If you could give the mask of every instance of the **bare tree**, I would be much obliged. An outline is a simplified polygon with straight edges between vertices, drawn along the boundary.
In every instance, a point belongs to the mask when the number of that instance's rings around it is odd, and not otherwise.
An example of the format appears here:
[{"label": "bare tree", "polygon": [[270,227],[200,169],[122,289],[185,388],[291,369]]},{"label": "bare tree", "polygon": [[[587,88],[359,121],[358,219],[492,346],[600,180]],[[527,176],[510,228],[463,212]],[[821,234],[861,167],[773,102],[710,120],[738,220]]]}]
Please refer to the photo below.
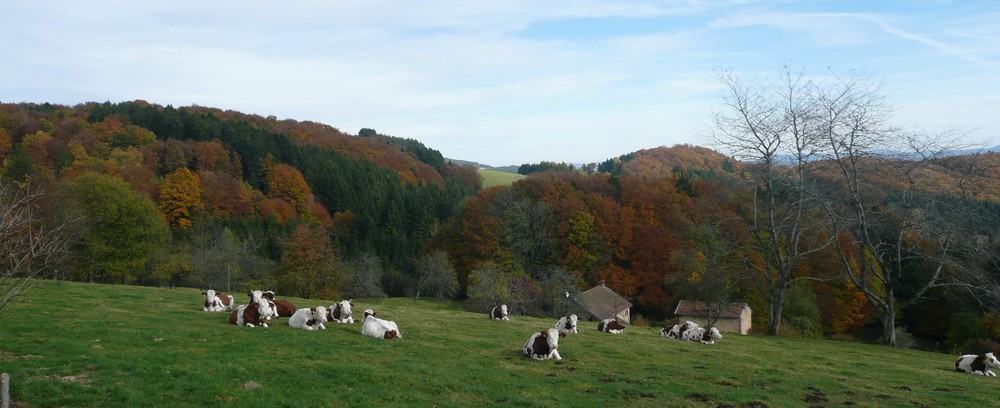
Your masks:
[{"label": "bare tree", "polygon": [[817,114],[813,83],[800,71],[794,71],[786,66],[779,81],[747,80],[729,72],[717,75],[724,88],[722,99],[723,112],[716,112],[712,136],[716,145],[748,165],[744,179],[749,196],[735,221],[746,229],[750,247],[743,262],[754,286],[768,303],[769,334],[778,334],[787,292],[797,280],[812,278],[794,274],[798,265],[807,257],[829,246],[831,241],[825,233],[828,228],[817,221],[823,218],[814,216],[821,206],[810,188],[812,178],[810,165],[820,152],[819,135],[821,121]]},{"label": "bare tree", "polygon": [[383,274],[383,267],[382,262],[376,255],[369,253],[365,253],[352,261],[349,265],[345,265],[347,269],[344,274],[341,289],[343,296],[351,298],[377,298],[386,297],[386,293],[382,290],[381,278]]},{"label": "bare tree", "polygon": [[446,251],[439,250],[432,253],[419,257],[417,265],[417,271],[420,277],[417,286],[414,298],[414,303],[420,295],[425,290],[441,300],[446,299],[452,296],[457,292],[458,286],[457,276],[454,266],[449,259]]},{"label": "bare tree", "polygon": [[0,312],[18,296],[22,295],[33,279],[42,276],[49,272],[68,255],[67,247],[70,240],[68,230],[69,220],[47,226],[35,217],[35,200],[41,195],[40,191],[29,186],[22,187],[0,182]]},{"label": "bare tree", "polygon": [[888,125],[892,112],[878,86],[859,73],[850,73],[836,78],[815,95],[823,120],[822,132],[829,158],[821,163],[831,168],[837,182],[827,212],[836,226],[836,248],[847,277],[861,290],[874,309],[882,325],[883,339],[887,344],[896,345],[896,315],[905,308],[926,299],[932,289],[942,287],[967,288],[971,285],[982,285],[990,277],[974,265],[984,249],[974,238],[983,227],[982,214],[961,194],[952,194],[943,189],[954,182],[958,191],[966,191],[975,180],[959,172],[950,172],[937,164],[948,152],[964,147],[958,142],[962,133],[950,131],[930,135],[909,133]]}]

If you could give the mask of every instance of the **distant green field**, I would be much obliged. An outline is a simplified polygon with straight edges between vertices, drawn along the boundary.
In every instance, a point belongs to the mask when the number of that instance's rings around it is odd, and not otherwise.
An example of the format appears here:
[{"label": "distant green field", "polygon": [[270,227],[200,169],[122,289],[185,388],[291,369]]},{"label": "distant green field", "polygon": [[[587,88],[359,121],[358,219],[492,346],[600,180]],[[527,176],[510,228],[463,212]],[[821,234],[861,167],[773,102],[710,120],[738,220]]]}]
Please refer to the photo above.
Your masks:
[{"label": "distant green field", "polygon": [[479,173],[483,178],[483,187],[484,189],[498,185],[507,186],[511,185],[513,181],[522,176],[518,174],[485,169],[479,169]]},{"label": "distant green field", "polygon": [[[357,316],[367,307],[398,323],[404,337],[387,341],[360,336],[360,324],[328,324],[328,330],[312,332],[288,327],[286,319],[277,319],[270,328],[246,328],[227,325],[227,314],[202,312],[200,290],[170,289],[43,281],[0,313],[0,371],[11,373],[14,407],[369,407],[373,406],[460,407],[508,406],[513,407],[799,407],[822,406],[893,407],[996,407],[1000,379],[953,372],[954,356],[849,342],[729,335],[714,345],[660,338],[658,328],[629,326],[623,335],[598,333],[594,322],[581,322],[581,332],[560,340],[562,360],[532,361],[522,354],[523,343],[534,332],[550,327],[556,320],[513,316],[509,322],[493,321],[450,303],[402,298],[354,301]],[[286,298],[302,308],[330,304],[334,301]]]}]

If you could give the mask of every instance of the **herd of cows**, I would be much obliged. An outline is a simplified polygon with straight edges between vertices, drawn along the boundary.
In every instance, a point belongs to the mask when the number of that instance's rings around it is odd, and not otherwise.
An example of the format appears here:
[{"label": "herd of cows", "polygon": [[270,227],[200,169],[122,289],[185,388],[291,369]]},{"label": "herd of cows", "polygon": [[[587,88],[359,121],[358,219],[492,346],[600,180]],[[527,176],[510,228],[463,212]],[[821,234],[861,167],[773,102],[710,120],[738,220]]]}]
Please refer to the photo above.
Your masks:
[{"label": "herd of cows", "polygon": [[[578,315],[572,314],[560,318],[554,327],[539,332],[533,333],[525,344],[523,350],[526,355],[534,360],[551,359],[549,358],[561,359],[558,349],[559,338],[564,338],[570,333],[578,333]],[[722,339],[721,333],[714,327],[706,329],[693,322],[688,321],[684,323],[663,328],[660,332],[661,337],[712,344],[716,341]],[[604,333],[619,334],[624,333],[625,327],[617,319],[605,319],[598,323],[597,330]],[[489,314],[490,318],[496,320],[509,320],[507,305],[501,305],[492,309]]]},{"label": "herd of cows", "polygon": [[[289,301],[275,298],[274,291],[248,291],[249,302],[236,307],[233,296],[206,289],[202,294],[204,298],[204,312],[230,312],[229,324],[250,327],[261,326],[266,328],[273,317],[287,317],[290,327],[308,330],[326,329],[324,322],[354,323],[351,300],[343,300],[328,307],[303,308],[299,309]],[[561,359],[558,349],[559,339],[570,333],[578,333],[578,316],[574,314],[559,318],[554,327],[532,334],[524,346],[523,352],[533,360]],[[686,322],[661,329],[660,337],[711,344],[722,339],[721,333],[714,327],[704,328],[693,322]],[[1000,362],[992,352],[980,355],[970,354],[960,356],[954,363],[954,370],[973,374],[996,377],[993,368],[1000,369]],[[362,321],[361,334],[366,336],[383,339],[402,338],[401,332],[395,322],[377,318],[373,309],[365,309]],[[621,334],[625,328],[617,319],[604,319],[597,325],[597,330],[604,333]],[[489,317],[495,320],[509,320],[507,305],[501,305],[490,310]]]},{"label": "herd of cows", "polygon": [[[328,307],[319,306],[314,308],[298,308],[289,301],[282,299],[275,299],[274,291],[264,291],[256,290],[248,292],[249,302],[236,307],[233,296],[220,293],[213,290],[207,290],[202,293],[204,300],[203,311],[212,312],[230,311],[229,323],[239,326],[253,327],[257,326],[268,327],[268,322],[275,317],[287,317],[289,327],[307,330],[326,330],[325,323],[332,322],[353,324],[352,301],[343,300]],[[401,332],[395,322],[377,318],[373,309],[366,309],[362,321],[361,333],[366,336],[385,339],[402,338]]]}]

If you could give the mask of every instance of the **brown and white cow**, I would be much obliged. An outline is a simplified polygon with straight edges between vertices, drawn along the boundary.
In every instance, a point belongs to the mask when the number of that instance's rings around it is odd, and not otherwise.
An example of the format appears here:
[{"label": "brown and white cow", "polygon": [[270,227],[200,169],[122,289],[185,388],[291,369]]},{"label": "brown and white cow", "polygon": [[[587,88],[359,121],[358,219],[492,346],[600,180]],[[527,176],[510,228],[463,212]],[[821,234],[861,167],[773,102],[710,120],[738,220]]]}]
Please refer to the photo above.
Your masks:
[{"label": "brown and white cow", "polygon": [[507,305],[503,304],[498,307],[493,308],[490,313],[490,318],[493,320],[505,320],[509,321]]},{"label": "brown and white cow", "polygon": [[700,342],[706,344],[713,344],[717,340],[722,340],[722,335],[714,326],[707,329],[700,327],[694,327],[688,329],[681,334],[681,340]]},{"label": "brown and white cow", "polygon": [[682,324],[676,324],[670,327],[669,329],[665,327],[660,332],[661,337],[671,338],[676,339],[681,339],[683,333],[693,328],[698,328],[700,325],[690,321],[686,321]]},{"label": "brown and white cow", "polygon": [[219,312],[222,311],[231,311],[234,303],[234,297],[214,290],[208,289],[202,293],[204,300],[203,311]]},{"label": "brown and white cow", "polygon": [[578,333],[578,317],[574,313],[569,316],[561,317],[557,323],[555,327],[558,330],[562,333],[570,333],[568,332]]},{"label": "brown and white cow", "polygon": [[291,317],[295,313],[297,309],[295,305],[288,301],[283,299],[275,299],[275,293],[272,291],[264,291],[262,295],[263,298],[267,299],[275,310],[275,317]]},{"label": "brown and white cow", "polygon": [[558,351],[558,341],[561,337],[565,337],[566,334],[554,328],[551,328],[545,331],[534,333],[525,344],[524,349],[524,353],[533,360],[539,360],[553,358],[561,361],[561,357]]},{"label": "brown and white cow", "polygon": [[401,338],[402,336],[397,324],[393,321],[385,320],[375,317],[375,313],[371,308],[364,311],[364,318],[362,322],[361,333],[365,336],[382,339],[386,339]]},{"label": "brown and white cow", "polygon": [[237,308],[232,312],[229,320],[230,324],[241,326],[253,327],[257,326],[268,327],[266,322],[269,317],[273,316],[274,310],[271,306],[271,303],[262,297],[262,291],[255,291],[247,292],[251,299],[248,304],[242,305]]},{"label": "brown and white cow", "polygon": [[332,322],[352,324],[354,323],[352,311],[353,304],[351,300],[344,300],[332,305],[328,309],[328,320]]},{"label": "brown and white cow", "polygon": [[289,327],[298,328],[308,330],[314,330],[318,329],[325,330],[326,328],[324,324],[327,320],[328,313],[325,307],[319,306],[315,308],[303,309],[298,310],[288,319]]},{"label": "brown and white cow", "polygon": [[598,325],[598,331],[606,333],[618,334],[623,333],[625,327],[619,322],[615,319],[603,319]]},{"label": "brown and white cow", "polygon": [[962,355],[955,361],[954,366],[956,371],[967,372],[972,374],[996,377],[996,374],[990,368],[1000,368],[1000,362],[992,352],[981,355]]}]

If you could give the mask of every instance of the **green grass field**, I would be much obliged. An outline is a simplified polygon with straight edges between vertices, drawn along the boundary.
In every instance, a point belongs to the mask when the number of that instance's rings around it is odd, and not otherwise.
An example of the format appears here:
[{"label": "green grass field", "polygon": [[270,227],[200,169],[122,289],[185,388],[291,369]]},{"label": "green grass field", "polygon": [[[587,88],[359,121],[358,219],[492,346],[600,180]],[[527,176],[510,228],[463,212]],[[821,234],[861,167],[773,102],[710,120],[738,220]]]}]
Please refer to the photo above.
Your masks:
[{"label": "green grass field", "polygon": [[[403,339],[386,341],[360,336],[360,325],[328,324],[328,331],[310,331],[289,328],[284,318],[267,328],[244,328],[227,324],[228,313],[202,313],[200,291],[42,281],[0,313],[0,371],[11,373],[14,407],[206,407],[210,406],[267,407],[469,406],[664,407],[910,407],[996,407],[1000,380],[951,371],[954,356],[847,342],[729,335],[713,346],[660,338],[656,327],[628,327],[622,335],[598,334],[595,322],[582,322],[580,334],[571,334],[560,342],[561,361],[530,361],[520,350],[530,334],[553,325],[556,320],[513,316],[510,322],[489,321],[484,313],[471,313],[452,304],[403,298],[354,301],[356,316],[369,307],[399,324]],[[287,298],[300,307],[327,306],[334,302]],[[259,388],[245,387],[252,380]]]},{"label": "green grass field", "polygon": [[486,169],[479,169],[479,173],[483,178],[483,189],[499,185],[504,186],[512,185],[513,181],[523,176],[518,174],[499,171]]}]

